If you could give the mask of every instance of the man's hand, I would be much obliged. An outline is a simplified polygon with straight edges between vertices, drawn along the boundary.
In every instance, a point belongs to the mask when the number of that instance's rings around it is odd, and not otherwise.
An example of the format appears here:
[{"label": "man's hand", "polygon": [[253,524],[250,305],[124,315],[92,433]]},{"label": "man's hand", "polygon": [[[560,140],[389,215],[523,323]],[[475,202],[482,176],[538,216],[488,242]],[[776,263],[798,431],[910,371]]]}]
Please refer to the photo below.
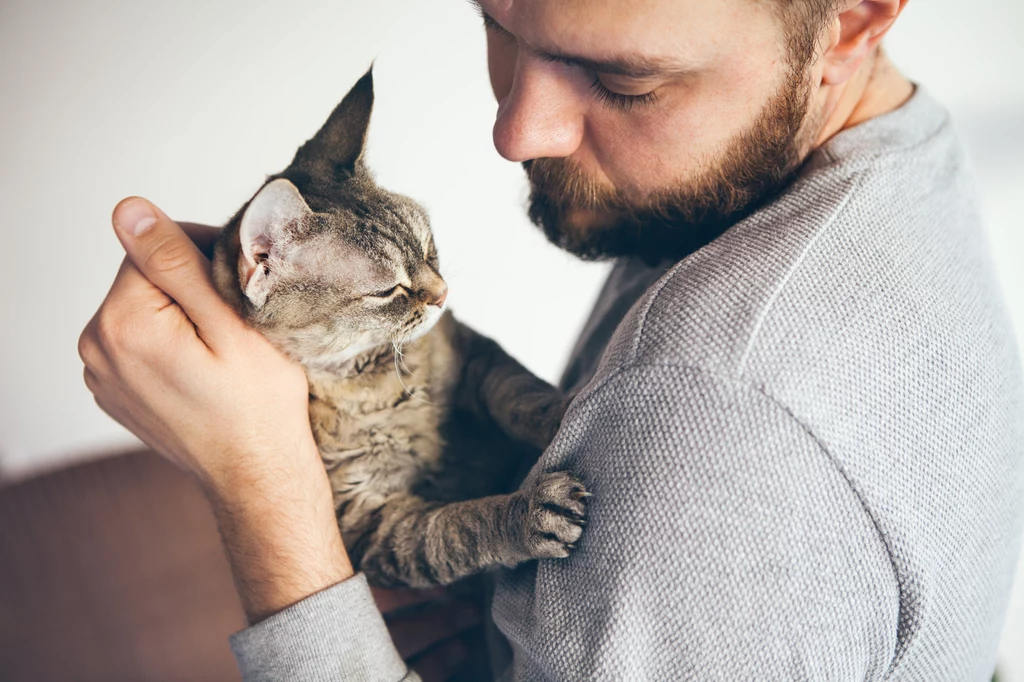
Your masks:
[{"label": "man's hand", "polygon": [[245,473],[242,459],[259,457],[278,468],[287,464],[282,454],[309,444],[306,380],[300,367],[284,358],[260,334],[248,328],[213,289],[208,262],[185,233],[143,199],[123,200],[114,213],[116,232],[128,254],[106,299],[80,338],[80,353],[86,365],[85,380],[101,407],[147,443],[193,475],[206,487],[216,487],[231,477]]},{"label": "man's hand", "polygon": [[302,369],[279,353],[258,333],[248,327],[217,293],[211,281],[209,263],[185,232],[146,200],[131,197],[121,202],[114,211],[115,232],[128,253],[108,296],[81,336],[78,349],[85,364],[85,380],[100,407],[157,451],[195,477],[214,506],[247,613],[253,622],[352,575],[334,518],[329,486],[309,427],[307,383]]}]

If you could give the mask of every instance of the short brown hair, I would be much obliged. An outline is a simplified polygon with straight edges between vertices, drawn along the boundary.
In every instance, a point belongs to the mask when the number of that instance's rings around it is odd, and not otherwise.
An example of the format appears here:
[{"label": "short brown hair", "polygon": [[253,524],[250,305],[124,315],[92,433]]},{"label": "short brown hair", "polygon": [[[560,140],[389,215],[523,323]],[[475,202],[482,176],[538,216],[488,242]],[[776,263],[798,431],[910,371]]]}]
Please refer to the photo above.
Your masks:
[{"label": "short brown hair", "polygon": [[797,66],[806,67],[814,56],[818,46],[818,39],[822,30],[838,13],[842,0],[770,0],[776,7],[776,13],[788,45],[790,54]]}]

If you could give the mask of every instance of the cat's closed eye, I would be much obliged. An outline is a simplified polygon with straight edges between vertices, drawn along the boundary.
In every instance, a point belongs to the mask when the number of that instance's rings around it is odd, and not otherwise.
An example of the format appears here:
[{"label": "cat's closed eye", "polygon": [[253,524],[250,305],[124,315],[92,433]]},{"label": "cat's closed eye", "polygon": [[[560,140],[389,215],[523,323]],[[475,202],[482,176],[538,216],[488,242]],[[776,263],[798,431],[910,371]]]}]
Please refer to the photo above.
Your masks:
[{"label": "cat's closed eye", "polygon": [[367,298],[374,298],[385,299],[390,298],[400,291],[405,289],[401,284],[396,284],[396,285],[386,290],[370,294],[367,295]]}]

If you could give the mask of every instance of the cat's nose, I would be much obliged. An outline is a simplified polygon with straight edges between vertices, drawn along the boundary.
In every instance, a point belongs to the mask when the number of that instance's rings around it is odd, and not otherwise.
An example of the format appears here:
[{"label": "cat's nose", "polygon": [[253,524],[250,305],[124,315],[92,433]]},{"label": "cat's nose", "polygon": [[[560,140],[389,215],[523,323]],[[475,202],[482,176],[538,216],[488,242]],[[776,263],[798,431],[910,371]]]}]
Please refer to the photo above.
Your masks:
[{"label": "cat's nose", "polygon": [[443,307],[448,295],[448,291],[447,287],[442,290],[440,294],[435,297],[434,300],[428,302],[429,305],[434,305],[438,307]]}]

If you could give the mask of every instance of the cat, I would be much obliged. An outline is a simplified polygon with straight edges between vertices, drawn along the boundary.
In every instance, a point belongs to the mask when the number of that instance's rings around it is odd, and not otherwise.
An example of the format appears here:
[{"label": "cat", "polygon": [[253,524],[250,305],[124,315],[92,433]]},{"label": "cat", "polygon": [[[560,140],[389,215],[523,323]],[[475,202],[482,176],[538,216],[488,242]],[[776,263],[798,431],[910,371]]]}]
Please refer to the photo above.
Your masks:
[{"label": "cat", "polygon": [[426,211],[411,199],[379,187],[362,157],[374,99],[372,68],[353,87],[315,136],[301,147],[286,170],[271,177],[226,225],[214,249],[213,270],[217,290],[251,325],[304,368],[308,377],[311,426],[330,480],[339,528],[353,564],[380,587],[445,585],[495,566],[511,567],[533,559],[567,557],[582,534],[589,494],[580,480],[566,471],[545,472],[514,493],[516,474],[533,463],[555,435],[568,402],[565,396],[521,366],[492,341],[457,321],[446,308],[447,293]]}]

